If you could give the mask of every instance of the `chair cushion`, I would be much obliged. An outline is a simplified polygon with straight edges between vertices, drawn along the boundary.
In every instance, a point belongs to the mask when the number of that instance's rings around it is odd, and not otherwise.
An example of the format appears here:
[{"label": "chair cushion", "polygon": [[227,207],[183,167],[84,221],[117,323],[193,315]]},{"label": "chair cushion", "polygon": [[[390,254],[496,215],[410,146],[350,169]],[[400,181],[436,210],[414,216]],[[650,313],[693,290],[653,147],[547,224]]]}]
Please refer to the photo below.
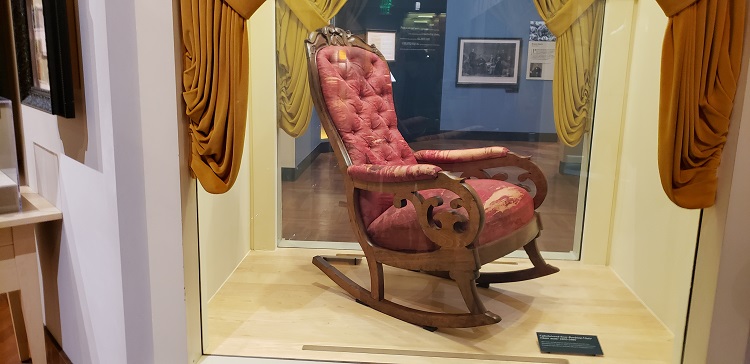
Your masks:
[{"label": "chair cushion", "polygon": [[[485,212],[485,225],[480,234],[478,244],[482,245],[499,239],[526,225],[534,216],[533,199],[529,193],[522,188],[507,182],[489,179],[470,179],[466,182],[475,189],[484,206]],[[378,246],[393,250],[409,252],[421,252],[437,250],[439,246],[430,241],[423,232],[417,219],[416,210],[410,202],[403,208],[390,207],[372,222],[367,229],[371,241]],[[435,208],[435,212],[443,211],[449,209],[450,201],[458,197],[453,192],[442,189],[433,189],[419,192],[426,198],[440,195],[443,199],[443,205]],[[466,213],[463,208],[458,211]]]}]

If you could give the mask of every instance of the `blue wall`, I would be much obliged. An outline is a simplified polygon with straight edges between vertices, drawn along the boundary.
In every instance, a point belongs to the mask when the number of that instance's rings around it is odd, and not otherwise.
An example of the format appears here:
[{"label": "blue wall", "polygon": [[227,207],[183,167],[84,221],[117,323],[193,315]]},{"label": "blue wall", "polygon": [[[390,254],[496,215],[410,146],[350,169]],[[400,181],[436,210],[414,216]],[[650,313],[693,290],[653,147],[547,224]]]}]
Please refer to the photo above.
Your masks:
[{"label": "blue wall", "polygon": [[[525,79],[529,31],[529,22],[533,20],[541,20],[531,0],[448,0],[446,32],[446,43],[441,115],[441,130],[470,130],[483,131],[551,133],[555,132],[552,110],[552,81],[529,81]],[[520,52],[519,79],[519,93],[508,93],[502,88],[472,87],[455,87],[456,80],[458,53],[458,41],[459,37],[494,38],[522,38],[522,44]]]}]

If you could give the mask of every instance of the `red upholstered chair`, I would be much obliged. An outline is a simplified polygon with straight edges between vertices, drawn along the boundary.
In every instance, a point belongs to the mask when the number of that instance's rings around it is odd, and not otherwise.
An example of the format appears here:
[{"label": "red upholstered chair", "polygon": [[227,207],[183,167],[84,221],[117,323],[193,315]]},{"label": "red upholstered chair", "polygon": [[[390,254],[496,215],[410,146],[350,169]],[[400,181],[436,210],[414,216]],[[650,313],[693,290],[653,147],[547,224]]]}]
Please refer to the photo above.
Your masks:
[{"label": "red upholstered chair", "polygon": [[[379,311],[408,322],[427,327],[471,327],[497,323],[501,318],[485,309],[478,295],[477,286],[488,287],[492,283],[526,280],[556,273],[558,269],[545,263],[535,243],[541,229],[539,215],[535,212],[546,196],[547,182],[541,171],[528,157],[521,157],[502,147],[444,151],[432,150],[413,151],[398,131],[389,68],[381,53],[347,31],[330,26],[312,33],[306,41],[311,89],[315,105],[344,177],[350,220],[369,266],[371,289],[367,290],[344,275],[321,256],[314,257],[312,262],[357,300]],[[419,271],[455,280],[469,311],[462,314],[421,311],[397,304],[384,298],[383,264],[404,269]],[[481,273],[481,266],[521,248],[525,249],[534,267],[510,272]],[[506,182],[509,173],[492,171],[501,167],[521,170],[514,183]]]}]

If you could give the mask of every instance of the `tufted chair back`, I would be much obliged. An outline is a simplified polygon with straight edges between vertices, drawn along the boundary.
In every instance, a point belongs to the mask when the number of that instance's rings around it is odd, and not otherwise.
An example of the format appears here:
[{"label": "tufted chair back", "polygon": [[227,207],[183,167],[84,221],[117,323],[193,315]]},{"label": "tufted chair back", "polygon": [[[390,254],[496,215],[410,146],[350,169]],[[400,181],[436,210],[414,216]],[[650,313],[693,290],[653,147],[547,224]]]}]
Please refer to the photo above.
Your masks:
[{"label": "tufted chair back", "polygon": [[329,46],[320,50],[316,56],[321,88],[330,116],[347,150],[353,165],[367,164],[390,165],[417,164],[412,151],[397,128],[397,119],[393,100],[390,73],[387,63],[374,53],[355,47]]},{"label": "tufted chair back", "polygon": [[[390,73],[387,63],[374,53],[358,47],[342,46],[327,46],[317,52],[316,59],[322,94],[330,117],[343,142],[353,165],[369,164],[382,165],[401,165],[417,163],[412,150],[399,132],[393,99]],[[360,205],[363,222],[367,226],[393,204],[391,195],[366,191],[361,194]]]}]

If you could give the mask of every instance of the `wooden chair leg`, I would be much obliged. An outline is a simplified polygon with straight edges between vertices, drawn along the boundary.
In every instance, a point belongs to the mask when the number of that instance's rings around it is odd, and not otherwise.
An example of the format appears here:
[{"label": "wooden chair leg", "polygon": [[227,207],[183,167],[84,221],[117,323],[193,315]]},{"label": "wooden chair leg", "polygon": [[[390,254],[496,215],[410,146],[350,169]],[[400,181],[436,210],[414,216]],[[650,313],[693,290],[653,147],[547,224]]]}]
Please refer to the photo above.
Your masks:
[{"label": "wooden chair leg", "polygon": [[546,263],[539,250],[535,240],[533,240],[525,245],[524,249],[529,257],[534,267],[520,270],[505,272],[490,272],[480,273],[479,277],[476,281],[478,286],[484,288],[488,288],[490,284],[512,282],[527,280],[541,277],[558,272],[559,268],[553,266]]},{"label": "wooden chair leg", "polygon": [[23,314],[20,293],[20,291],[11,291],[13,292],[8,292],[7,297],[9,305],[13,327],[15,334],[20,361],[24,362],[31,358],[30,353],[28,340]]},{"label": "wooden chair leg", "polygon": [[384,300],[384,282],[383,267],[382,263],[376,261],[371,259],[367,260],[371,281],[371,294],[372,298],[378,301]]},{"label": "wooden chair leg", "polygon": [[470,312],[475,314],[488,312],[487,311],[478,295],[475,280],[478,276],[478,272],[474,271],[473,272],[465,271],[451,271],[449,277],[455,281]]},{"label": "wooden chair leg", "polygon": [[[444,327],[448,328],[473,327],[493,324],[499,322],[500,318],[490,312],[455,314],[431,312],[412,308],[398,304],[386,299],[376,299],[379,295],[367,290],[353,281],[333,266],[321,256],[317,256],[312,259],[314,264],[339,286],[361,303],[383,313],[406,322],[423,327]],[[370,273],[382,274],[382,264],[374,264],[370,266]],[[374,277],[375,287],[380,286],[382,275],[378,282]],[[368,259],[369,262],[374,260]]]}]

